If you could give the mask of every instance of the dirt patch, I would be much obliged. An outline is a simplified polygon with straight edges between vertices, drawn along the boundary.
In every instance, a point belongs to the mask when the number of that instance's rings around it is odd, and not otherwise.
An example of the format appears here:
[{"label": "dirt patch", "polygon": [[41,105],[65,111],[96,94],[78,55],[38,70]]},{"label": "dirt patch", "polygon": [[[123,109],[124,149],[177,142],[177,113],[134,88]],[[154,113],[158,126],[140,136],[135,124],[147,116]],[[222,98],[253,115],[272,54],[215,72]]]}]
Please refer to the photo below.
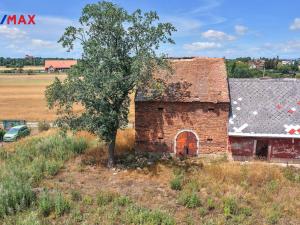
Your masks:
[{"label": "dirt patch", "polygon": [[162,163],[157,163],[148,167],[143,168],[139,168],[135,170],[123,169],[109,169],[104,166],[101,157],[96,157],[97,165],[83,165],[82,160],[87,158],[86,154],[70,161],[66,164],[64,169],[54,178],[43,182],[42,186],[50,188],[59,189],[69,194],[70,190],[78,190],[84,195],[95,196],[101,191],[117,192],[119,194],[128,196],[140,205],[152,209],[163,209],[174,213],[180,222],[192,211],[176,204],[178,192],[171,189],[170,186],[170,181],[173,177],[173,170],[172,166]]}]

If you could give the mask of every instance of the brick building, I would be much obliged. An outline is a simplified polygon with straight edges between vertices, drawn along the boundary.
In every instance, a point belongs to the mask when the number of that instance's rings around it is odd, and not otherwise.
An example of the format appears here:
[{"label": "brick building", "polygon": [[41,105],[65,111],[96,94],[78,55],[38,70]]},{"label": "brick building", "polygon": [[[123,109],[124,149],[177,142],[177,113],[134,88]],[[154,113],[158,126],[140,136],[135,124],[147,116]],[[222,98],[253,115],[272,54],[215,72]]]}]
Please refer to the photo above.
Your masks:
[{"label": "brick building", "polygon": [[250,160],[258,158],[276,162],[300,162],[300,79],[229,79],[229,84],[231,103],[231,110],[229,121],[229,150],[232,154],[233,158],[237,160]]},{"label": "brick building", "polygon": [[163,93],[160,98],[155,98],[149,93],[138,91],[135,100],[135,118],[136,140],[136,148],[140,150],[157,151],[163,151],[173,153],[177,155],[195,155],[213,153],[222,153],[227,152],[228,134],[228,121],[230,104],[229,99],[226,69],[224,59],[212,58],[187,58],[183,59],[174,59],[170,60],[173,69],[173,73],[169,78],[165,78],[164,73],[160,72],[155,75],[158,78],[163,78],[166,85]]}]

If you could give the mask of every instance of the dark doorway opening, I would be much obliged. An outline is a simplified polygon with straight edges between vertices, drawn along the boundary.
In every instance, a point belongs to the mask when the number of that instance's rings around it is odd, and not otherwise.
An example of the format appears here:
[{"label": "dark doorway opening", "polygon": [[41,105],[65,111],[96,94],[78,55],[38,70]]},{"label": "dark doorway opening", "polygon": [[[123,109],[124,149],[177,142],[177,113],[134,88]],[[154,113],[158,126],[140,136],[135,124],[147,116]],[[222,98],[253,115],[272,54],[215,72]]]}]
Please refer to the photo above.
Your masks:
[{"label": "dark doorway opening", "polygon": [[268,150],[269,144],[267,140],[257,140],[256,149],[256,158],[263,160],[267,160],[268,156]]}]

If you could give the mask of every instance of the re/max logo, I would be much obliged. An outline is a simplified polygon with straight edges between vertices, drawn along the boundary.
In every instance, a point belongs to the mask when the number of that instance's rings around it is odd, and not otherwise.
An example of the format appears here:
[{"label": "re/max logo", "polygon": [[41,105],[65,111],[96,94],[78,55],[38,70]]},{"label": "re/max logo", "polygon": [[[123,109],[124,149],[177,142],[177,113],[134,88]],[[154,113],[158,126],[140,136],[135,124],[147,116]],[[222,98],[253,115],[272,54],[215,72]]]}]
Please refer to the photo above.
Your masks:
[{"label": "re/max logo", "polygon": [[6,24],[8,25],[12,24],[17,25],[35,25],[35,15],[26,15],[28,16],[20,15],[4,15],[1,20],[0,23],[0,25]]}]

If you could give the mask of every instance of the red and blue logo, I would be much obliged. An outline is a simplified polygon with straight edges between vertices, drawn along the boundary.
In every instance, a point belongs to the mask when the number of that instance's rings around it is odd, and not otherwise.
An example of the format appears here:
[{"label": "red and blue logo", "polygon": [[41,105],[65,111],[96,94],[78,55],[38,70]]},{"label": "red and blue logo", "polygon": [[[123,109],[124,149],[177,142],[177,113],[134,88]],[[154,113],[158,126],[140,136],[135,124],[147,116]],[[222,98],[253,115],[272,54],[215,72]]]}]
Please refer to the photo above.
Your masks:
[{"label": "red and blue logo", "polygon": [[0,25],[31,25],[35,25],[35,15],[4,15],[1,20],[0,23]]}]

